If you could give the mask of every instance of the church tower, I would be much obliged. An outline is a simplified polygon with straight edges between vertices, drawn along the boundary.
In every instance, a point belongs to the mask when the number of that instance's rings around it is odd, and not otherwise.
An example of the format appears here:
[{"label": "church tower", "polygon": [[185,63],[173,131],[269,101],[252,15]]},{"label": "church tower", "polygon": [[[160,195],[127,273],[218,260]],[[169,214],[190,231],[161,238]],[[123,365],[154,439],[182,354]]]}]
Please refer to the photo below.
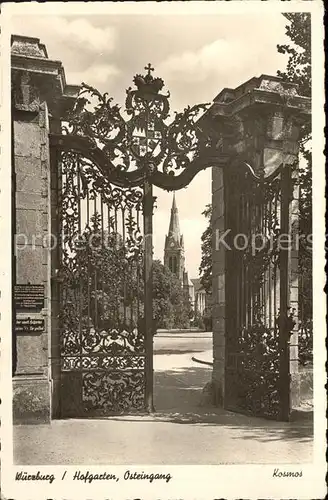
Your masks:
[{"label": "church tower", "polygon": [[176,274],[182,284],[183,284],[185,267],[184,244],[183,237],[180,233],[178,210],[176,204],[175,195],[174,193],[172,204],[170,221],[168,234],[165,239],[164,256],[164,265],[168,267],[174,274]]}]

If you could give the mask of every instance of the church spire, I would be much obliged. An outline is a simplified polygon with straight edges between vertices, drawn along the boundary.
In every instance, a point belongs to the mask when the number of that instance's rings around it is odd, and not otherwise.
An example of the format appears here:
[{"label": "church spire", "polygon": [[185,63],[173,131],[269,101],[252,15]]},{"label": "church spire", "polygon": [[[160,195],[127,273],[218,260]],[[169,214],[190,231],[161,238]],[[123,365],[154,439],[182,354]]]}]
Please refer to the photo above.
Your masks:
[{"label": "church spire", "polygon": [[171,237],[175,242],[180,243],[180,232],[179,219],[177,206],[176,203],[175,194],[174,192],[171,210],[171,215],[169,229],[168,237]]},{"label": "church spire", "polygon": [[164,256],[164,265],[170,269],[179,279],[181,284],[183,283],[183,275],[185,268],[185,259],[184,254],[183,239],[180,233],[179,219],[177,206],[175,196],[174,194],[173,196],[169,228],[168,234],[165,239]]}]

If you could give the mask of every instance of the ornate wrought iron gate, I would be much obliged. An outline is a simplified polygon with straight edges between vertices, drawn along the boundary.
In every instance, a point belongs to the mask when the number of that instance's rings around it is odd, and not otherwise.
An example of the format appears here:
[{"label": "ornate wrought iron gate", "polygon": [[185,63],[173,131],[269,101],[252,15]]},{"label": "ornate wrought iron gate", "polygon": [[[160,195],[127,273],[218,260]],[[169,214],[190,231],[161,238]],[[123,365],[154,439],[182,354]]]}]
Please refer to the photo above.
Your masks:
[{"label": "ornate wrought iron gate", "polygon": [[56,184],[60,241],[59,264],[60,297],[59,314],[61,372],[61,416],[103,415],[153,409],[153,378],[152,249],[153,184],[166,189],[178,189],[187,185],[197,172],[208,165],[211,160],[210,156],[201,158],[200,145],[208,146],[206,136],[201,133],[196,123],[199,111],[206,109],[203,105],[197,105],[180,113],[168,125],[169,109],[169,95],[160,94],[164,81],[151,75],[152,67],[147,65],[147,75],[134,77],[135,89],[127,89],[125,116],[106,94],[102,95],[95,89],[84,84],[72,110],[66,118],[61,135],[51,134],[51,142],[58,171]]},{"label": "ornate wrought iron gate", "polygon": [[[127,89],[125,117],[108,96],[84,84],[62,134],[51,136],[52,144],[59,155],[57,180],[60,244],[60,293],[59,322],[61,346],[61,416],[100,415],[153,409],[152,397],[153,385],[152,245],[153,185],[168,190],[176,190],[186,186],[199,171],[209,167],[225,167],[226,212],[232,251],[227,252],[226,289],[226,398],[228,408],[258,415],[285,419],[289,412],[289,361],[288,344],[292,321],[288,313],[288,251],[278,248],[277,241],[280,233],[289,234],[289,201],[291,189],[290,170],[281,168],[268,179],[260,179],[252,172],[229,166],[230,156],[223,152],[218,153],[216,135],[200,127],[199,116],[207,107],[203,105],[190,106],[169,121],[169,95],[162,94],[163,80],[152,76],[153,67],[147,65],[147,75],[134,77],[135,89]],[[249,242],[241,252],[232,243],[239,234]],[[257,234],[266,240],[263,248],[254,250]],[[92,101],[97,101],[91,112],[88,107]]]},{"label": "ornate wrought iron gate", "polygon": [[290,333],[293,328],[293,320],[287,304],[288,293],[289,225],[289,206],[291,199],[291,169],[281,167],[266,179],[257,177],[251,169],[240,166],[226,169],[225,176],[227,197],[226,201],[227,217],[227,226],[231,231],[229,236],[231,251],[227,251],[226,306],[227,329],[226,342],[226,371],[225,392],[228,409],[265,417],[287,420],[289,415],[289,343]]},{"label": "ornate wrought iron gate", "polygon": [[142,210],[143,194],[140,188],[116,188],[89,160],[78,154],[70,151],[61,153],[59,165],[59,189],[61,268],[60,303],[61,357],[61,374],[62,384],[61,411],[63,416],[100,415],[145,409],[145,372],[146,362],[143,320],[143,249]]}]

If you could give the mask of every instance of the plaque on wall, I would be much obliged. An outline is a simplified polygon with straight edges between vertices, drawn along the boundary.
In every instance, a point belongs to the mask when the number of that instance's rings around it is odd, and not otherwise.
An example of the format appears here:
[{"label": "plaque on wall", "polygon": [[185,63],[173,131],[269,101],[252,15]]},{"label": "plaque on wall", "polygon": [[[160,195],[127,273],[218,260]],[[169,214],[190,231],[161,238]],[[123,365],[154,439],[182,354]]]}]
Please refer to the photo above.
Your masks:
[{"label": "plaque on wall", "polygon": [[44,285],[34,284],[18,284],[14,286],[14,299],[15,309],[41,310],[44,306]]},{"label": "plaque on wall", "polygon": [[44,331],[45,322],[44,319],[38,319],[27,317],[29,318],[22,318],[16,319],[15,328],[16,333],[39,333]]}]

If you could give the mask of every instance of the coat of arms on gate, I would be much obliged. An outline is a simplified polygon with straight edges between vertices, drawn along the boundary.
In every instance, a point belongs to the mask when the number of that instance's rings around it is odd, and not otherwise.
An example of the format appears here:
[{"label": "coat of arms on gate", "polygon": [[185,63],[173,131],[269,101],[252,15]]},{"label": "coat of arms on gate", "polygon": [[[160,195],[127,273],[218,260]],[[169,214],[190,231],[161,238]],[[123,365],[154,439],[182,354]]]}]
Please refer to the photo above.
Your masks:
[{"label": "coat of arms on gate", "polygon": [[152,159],[152,164],[158,164],[164,153],[164,148],[165,130],[168,128],[164,121],[168,116],[169,108],[168,98],[170,94],[165,95],[158,92],[163,88],[165,82],[160,78],[154,78],[151,73],[154,70],[149,63],[145,68],[147,72],[146,76],[136,75],[134,78],[136,89],[132,90],[130,87],[127,91],[126,110],[131,117],[127,124],[127,128],[132,155],[138,160]]},{"label": "coat of arms on gate", "polygon": [[110,171],[111,175],[123,185],[140,185],[146,177],[159,175],[160,179],[157,185],[164,182],[165,187],[174,186],[172,178],[180,176],[189,166],[193,176],[204,167],[204,161],[200,162],[200,151],[211,151],[211,141],[198,122],[199,118],[207,110],[207,105],[201,104],[186,108],[183,112],[170,116],[169,92],[163,94],[164,80],[152,75],[153,67],[149,64],[145,67],[146,75],[137,74],[133,79],[134,88],[129,87],[126,92],[125,109],[126,118],[118,105],[113,104],[112,99],[107,93],[103,94],[86,84],[82,85],[81,90],[64,128],[65,136],[75,144],[79,135],[78,145],[86,157],[92,156],[93,162],[97,157],[97,165],[106,164],[106,172]]},{"label": "coat of arms on gate", "polygon": [[159,130],[155,130],[155,126],[154,121],[148,124],[147,129],[135,129],[132,135],[132,141],[131,148],[135,155],[140,157],[144,157],[150,154],[156,156],[160,153],[161,147],[162,134]]}]

